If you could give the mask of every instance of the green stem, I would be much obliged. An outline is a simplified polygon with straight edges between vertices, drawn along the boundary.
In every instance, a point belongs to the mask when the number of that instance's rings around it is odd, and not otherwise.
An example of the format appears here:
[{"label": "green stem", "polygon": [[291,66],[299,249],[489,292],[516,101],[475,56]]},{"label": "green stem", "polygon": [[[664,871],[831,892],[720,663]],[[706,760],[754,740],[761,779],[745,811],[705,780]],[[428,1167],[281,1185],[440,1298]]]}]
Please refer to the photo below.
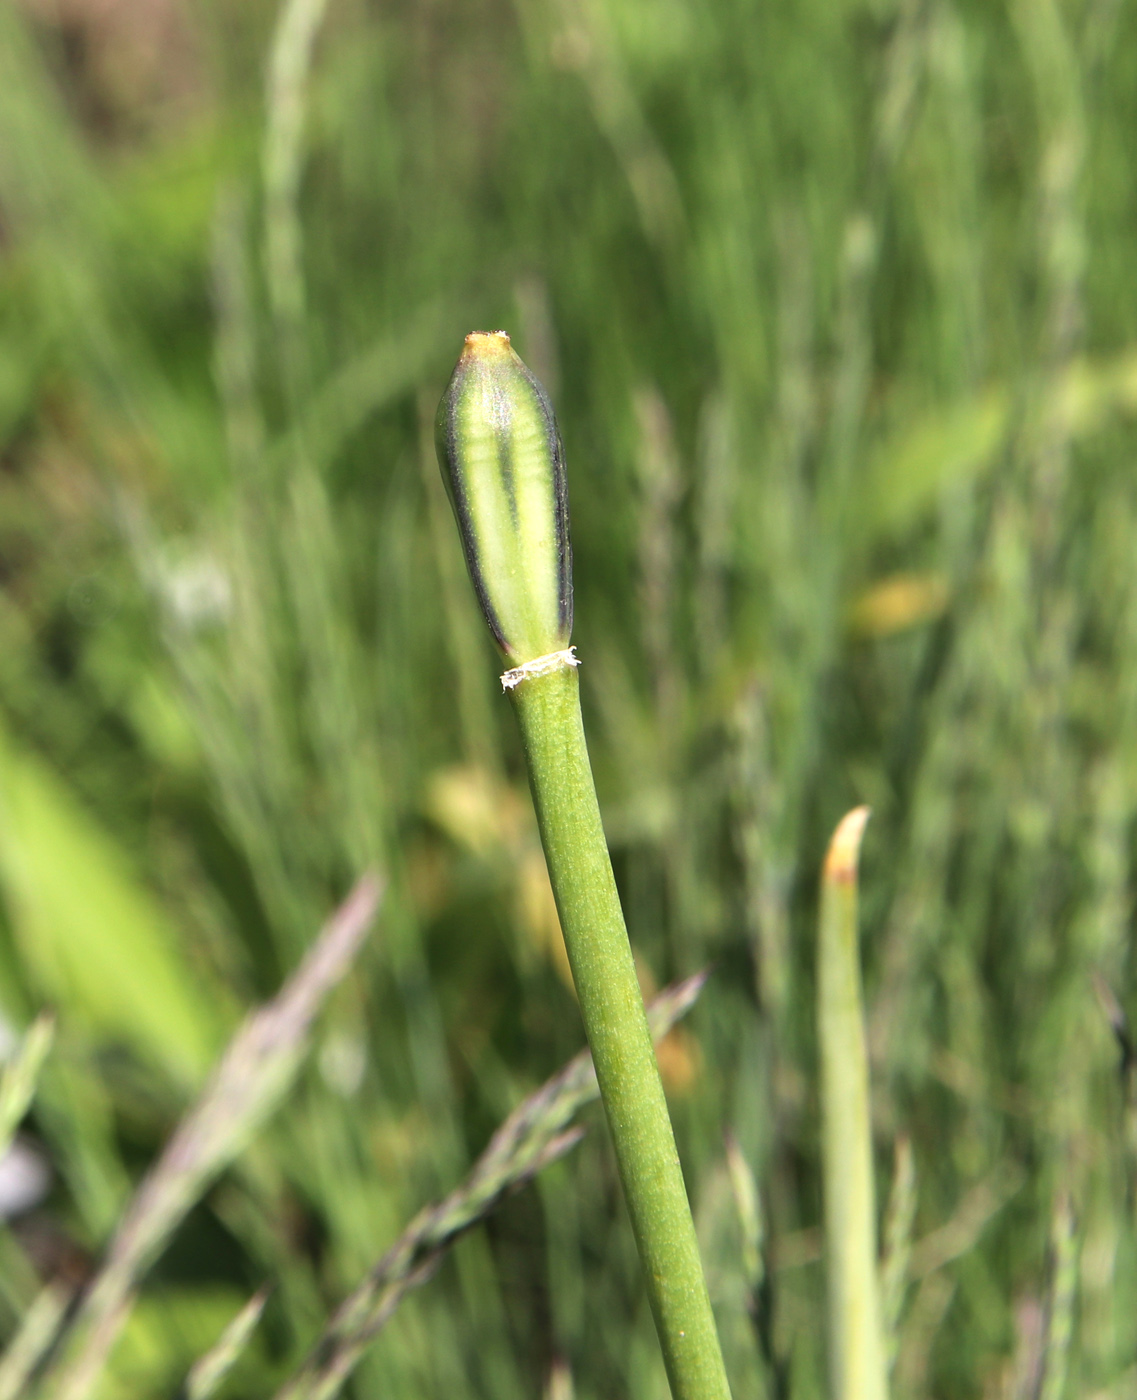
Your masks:
[{"label": "green stem", "polygon": [[819,930],[818,995],[826,1265],[828,1280],[831,1400],[887,1400],[886,1364],[880,1317],[868,1072],[857,935],[857,861],[868,809],[861,807],[845,816],[831,842],[822,878]]},{"label": "green stem", "polygon": [[525,679],[511,692],[521,729],[540,832],[572,970],[668,1375],[675,1400],[729,1400],[729,1390],[680,1164],[604,835],[583,730],[576,670],[563,665],[551,672]]}]

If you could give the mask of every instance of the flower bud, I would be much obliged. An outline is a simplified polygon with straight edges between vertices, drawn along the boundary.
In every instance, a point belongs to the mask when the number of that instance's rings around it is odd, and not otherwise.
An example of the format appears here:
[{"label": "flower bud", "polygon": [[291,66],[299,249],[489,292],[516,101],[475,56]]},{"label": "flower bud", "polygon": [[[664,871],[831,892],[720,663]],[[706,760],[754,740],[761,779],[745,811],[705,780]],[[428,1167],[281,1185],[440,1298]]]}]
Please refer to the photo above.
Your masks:
[{"label": "flower bud", "polygon": [[568,646],[572,624],[572,577],[564,454],[553,410],[544,388],[513,350],[505,331],[470,334],[440,405],[436,421],[436,444],[443,476],[459,528],[470,576],[491,632],[505,657],[517,665]]}]

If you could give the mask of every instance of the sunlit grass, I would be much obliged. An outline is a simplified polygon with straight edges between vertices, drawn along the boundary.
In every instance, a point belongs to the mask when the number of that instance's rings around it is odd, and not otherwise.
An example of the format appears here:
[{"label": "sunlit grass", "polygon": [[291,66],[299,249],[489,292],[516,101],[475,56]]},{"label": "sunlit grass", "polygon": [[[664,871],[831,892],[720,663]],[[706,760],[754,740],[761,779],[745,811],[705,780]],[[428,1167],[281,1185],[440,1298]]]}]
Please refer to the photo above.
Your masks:
[{"label": "sunlit grass", "polygon": [[[25,1132],[55,1173],[50,1196],[0,1235],[1,1335],[91,1273],[128,1198],[246,1009],[272,997],[359,872],[378,864],[390,881],[381,934],[336,993],[290,1099],[195,1210],[148,1281],[112,1360],[105,1395],[168,1395],[262,1282],[275,1290],[222,1395],[269,1395],[420,1207],[455,1188],[503,1118],[583,1044],[492,649],[482,646],[431,454],[429,418],[464,334],[503,326],[555,398],[569,462],[581,684],[606,828],[641,974],[657,986],[713,962],[716,969],[673,1054],[672,1107],[736,1396],[826,1393],[813,953],[818,869],[840,813],[870,803],[861,888],[878,1201],[885,1201],[896,1139],[911,1140],[918,1197],[892,1386],[897,1397],[1029,1395],[1058,1299],[1067,1395],[1123,1396],[1132,1379],[1137,1273],[1133,1228],[1133,1081],[1092,980],[1130,1008],[1137,743],[1137,523],[1132,142],[1137,36],[1131,14],[1108,0],[692,6],[673,0],[372,7],[292,2],[281,20],[270,6],[200,6],[146,57],[90,17],[80,37],[0,3],[0,1010],[17,1033],[49,1005],[57,1026]],[[358,1370],[358,1396],[529,1396],[660,1397],[664,1384],[608,1148],[597,1131],[466,1239],[397,1314]],[[761,1287],[741,1245],[724,1130],[760,1192]]]}]

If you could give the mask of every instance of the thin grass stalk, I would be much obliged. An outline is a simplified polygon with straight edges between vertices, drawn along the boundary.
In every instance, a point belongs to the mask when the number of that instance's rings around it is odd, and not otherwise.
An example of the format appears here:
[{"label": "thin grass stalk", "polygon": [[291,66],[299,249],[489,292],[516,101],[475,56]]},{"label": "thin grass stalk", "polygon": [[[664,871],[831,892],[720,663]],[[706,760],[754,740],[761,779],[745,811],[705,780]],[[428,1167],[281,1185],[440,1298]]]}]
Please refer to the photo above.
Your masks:
[{"label": "thin grass stalk", "polygon": [[42,1065],[54,1041],[54,1019],[50,1013],[42,1013],[32,1024],[21,1040],[13,1057],[0,1078],[0,1159],[8,1151],[21,1121],[31,1105]]},{"label": "thin grass stalk", "polygon": [[890,1373],[895,1363],[898,1349],[900,1323],[909,1282],[912,1250],[912,1232],[917,1201],[917,1186],[913,1152],[910,1139],[904,1134],[896,1139],[894,1155],[894,1176],[885,1218],[885,1247],[880,1273],[880,1288],[882,1323],[887,1365]]},{"label": "thin grass stalk", "polygon": [[73,1289],[59,1282],[50,1282],[43,1287],[30,1304],[20,1321],[19,1326],[0,1359],[0,1400],[19,1400],[29,1394],[31,1378],[56,1339],[66,1314],[74,1299]]},{"label": "thin grass stalk", "polygon": [[868,1067],[857,939],[857,861],[869,810],[861,806],[845,816],[832,838],[823,871],[819,930],[818,1011],[821,1071],[822,1157],[825,1208],[831,1400],[888,1400],[887,1370],[879,1303]]},{"label": "thin grass stalk", "polygon": [[298,198],[303,156],[302,143],[308,83],[316,39],[328,0],[283,0],[274,34],[266,82],[266,125],[262,161],[265,196],[265,262],[270,303],[282,343],[281,350],[287,388],[295,396],[306,383],[306,358],[303,338],[306,304]]},{"label": "thin grass stalk", "polygon": [[1068,1192],[1062,1189],[1055,1200],[1051,1224],[1052,1280],[1047,1310],[1043,1378],[1039,1400],[1061,1400],[1066,1393],[1073,1331],[1078,1268],[1077,1225],[1072,1202]]},{"label": "thin grass stalk", "polygon": [[349,970],[380,905],[384,885],[375,875],[365,875],[320,932],[307,957],[275,999],[249,1016],[229,1045],[204,1093],[184,1119],[139,1187],[122,1218],[103,1263],[86,1294],[61,1361],[62,1373],[45,1391],[55,1400],[88,1400],[131,1311],[136,1284],[211,1181],[232,1161],[280,1100],[300,1064],[308,1033],[327,996]]},{"label": "thin grass stalk", "polygon": [[[447,1248],[461,1235],[485,1219],[506,1196],[576,1145],[584,1131],[571,1125],[575,1113],[598,1096],[599,1089],[591,1055],[585,1049],[513,1111],[501,1125],[465,1180],[441,1202],[423,1209],[336,1312],[300,1370],[278,1392],[275,1400],[329,1400],[336,1395],[370,1344],[386,1324],[406,1294],[430,1278]],[[660,1040],[693,1005],[707,978],[702,972],[664,990],[646,1010],[652,1038]]]},{"label": "thin grass stalk", "polygon": [[218,1340],[192,1367],[185,1384],[185,1400],[211,1400],[245,1350],[261,1318],[271,1290],[267,1286],[259,1289],[242,1307],[226,1327]]}]

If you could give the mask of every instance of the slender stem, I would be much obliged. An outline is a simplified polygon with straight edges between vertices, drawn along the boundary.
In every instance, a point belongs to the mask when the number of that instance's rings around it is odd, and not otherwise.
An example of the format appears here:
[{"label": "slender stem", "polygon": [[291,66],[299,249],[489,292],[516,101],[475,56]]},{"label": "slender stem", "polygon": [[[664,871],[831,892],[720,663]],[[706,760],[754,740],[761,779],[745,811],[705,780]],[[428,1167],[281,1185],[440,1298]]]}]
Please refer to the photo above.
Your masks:
[{"label": "slender stem", "polygon": [[565,667],[524,680],[511,692],[519,719],[540,830],[574,979],[670,1383],[675,1400],[729,1400],[729,1391],[684,1182],[605,839],[584,737],[576,670]]},{"label": "slender stem", "polygon": [[1078,1270],[1078,1252],[1077,1229],[1072,1200],[1067,1190],[1061,1190],[1054,1203],[1051,1227],[1052,1276],[1046,1330],[1043,1379],[1040,1391],[1041,1400],[1061,1400],[1066,1391]]},{"label": "slender stem", "polygon": [[822,879],[819,937],[818,1004],[821,1071],[822,1140],[830,1346],[830,1392],[833,1400],[886,1400],[888,1391],[879,1302],[868,1074],[857,938],[857,861],[868,808],[851,811],[838,826],[830,845]]}]

